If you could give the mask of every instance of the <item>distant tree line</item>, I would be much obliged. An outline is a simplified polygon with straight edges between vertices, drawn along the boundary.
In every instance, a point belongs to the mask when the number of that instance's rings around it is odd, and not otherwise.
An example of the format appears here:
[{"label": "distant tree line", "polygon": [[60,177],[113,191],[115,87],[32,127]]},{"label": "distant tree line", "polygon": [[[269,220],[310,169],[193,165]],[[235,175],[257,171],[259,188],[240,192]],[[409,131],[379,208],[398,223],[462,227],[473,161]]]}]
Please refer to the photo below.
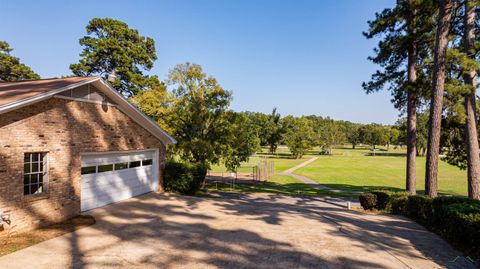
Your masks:
[{"label": "distant tree line", "polygon": [[385,145],[388,149],[390,145],[405,145],[404,136],[398,126],[394,126],[378,124],[374,123],[370,124],[364,124],[354,123],[347,121],[335,120],[328,117],[316,116],[315,115],[296,117],[289,115],[282,119],[275,108],[271,114],[267,114],[256,112],[240,112],[248,117],[255,127],[255,131],[259,139],[261,146],[268,147],[271,153],[275,153],[278,145],[287,145],[294,157],[300,158],[307,152],[315,147],[321,148],[321,154],[332,154],[332,148],[337,145],[350,144],[354,150],[358,144],[370,145],[372,149],[379,145]]}]

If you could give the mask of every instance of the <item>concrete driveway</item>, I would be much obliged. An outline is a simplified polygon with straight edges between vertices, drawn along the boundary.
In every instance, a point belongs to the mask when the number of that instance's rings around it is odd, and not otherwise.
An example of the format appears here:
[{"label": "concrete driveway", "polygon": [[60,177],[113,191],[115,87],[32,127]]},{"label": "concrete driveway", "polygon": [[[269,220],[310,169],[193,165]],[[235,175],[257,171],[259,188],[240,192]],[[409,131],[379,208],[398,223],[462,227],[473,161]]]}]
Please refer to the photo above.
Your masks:
[{"label": "concrete driveway", "polygon": [[222,195],[217,198],[205,198],[158,194],[151,194],[94,210],[89,213],[96,217],[97,224],[45,242],[0,258],[0,268],[351,268],[476,268],[460,257],[455,263],[451,262],[459,254],[440,238],[407,219],[397,217],[366,214],[345,210],[343,200],[324,198],[308,198],[253,194],[249,195]]}]

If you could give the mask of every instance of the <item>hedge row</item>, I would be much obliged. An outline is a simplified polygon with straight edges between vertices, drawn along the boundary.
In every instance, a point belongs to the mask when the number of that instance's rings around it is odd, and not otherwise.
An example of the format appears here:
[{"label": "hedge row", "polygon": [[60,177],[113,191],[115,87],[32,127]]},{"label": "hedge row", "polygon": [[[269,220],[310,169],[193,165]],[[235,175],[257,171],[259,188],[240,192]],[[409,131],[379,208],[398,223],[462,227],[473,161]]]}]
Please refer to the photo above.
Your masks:
[{"label": "hedge row", "polygon": [[480,259],[480,201],[461,197],[441,197],[431,198],[423,196],[411,196],[406,192],[399,193],[384,191],[376,191],[361,194],[359,198],[361,204],[363,208],[368,210],[375,209],[395,214],[400,214],[408,217],[440,235],[467,254]]},{"label": "hedge row", "polygon": [[195,194],[200,188],[205,179],[207,172],[207,166],[199,164],[184,163],[171,160],[167,162],[165,167],[164,182],[165,190],[169,192],[174,192],[191,195]]}]

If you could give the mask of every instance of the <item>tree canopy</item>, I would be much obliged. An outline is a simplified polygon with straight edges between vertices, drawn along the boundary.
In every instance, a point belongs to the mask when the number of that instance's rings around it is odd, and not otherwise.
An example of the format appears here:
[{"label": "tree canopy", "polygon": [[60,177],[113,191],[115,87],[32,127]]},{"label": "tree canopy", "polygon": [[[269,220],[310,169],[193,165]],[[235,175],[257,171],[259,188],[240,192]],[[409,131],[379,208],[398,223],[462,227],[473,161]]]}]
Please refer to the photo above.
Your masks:
[{"label": "tree canopy", "polygon": [[107,79],[109,74],[114,74],[117,78],[112,84],[115,89],[126,96],[131,96],[146,88],[150,88],[157,87],[159,83],[158,77],[145,75],[143,72],[148,71],[152,68],[155,60],[157,59],[154,40],[149,37],[145,37],[139,34],[138,30],[130,28],[127,24],[121,21],[110,18],[95,18],[90,21],[86,27],[87,35],[79,40],[80,44],[83,48],[81,53],[79,62],[70,65],[70,68],[74,75],[81,76],[100,75]]},{"label": "tree canopy", "polygon": [[167,124],[171,130],[173,136],[177,139],[178,143],[175,147],[178,153],[183,159],[203,163],[217,163],[229,145],[230,124],[228,110],[232,97],[230,92],[222,88],[214,77],[208,76],[198,64],[185,63],[177,65],[170,71],[167,85],[172,88],[172,97],[168,109]]},{"label": "tree canopy", "polygon": [[10,46],[6,41],[0,41],[0,81],[14,81],[27,80],[40,79],[40,76],[36,73],[28,66],[20,62],[20,59],[11,55],[11,53],[13,50]]}]

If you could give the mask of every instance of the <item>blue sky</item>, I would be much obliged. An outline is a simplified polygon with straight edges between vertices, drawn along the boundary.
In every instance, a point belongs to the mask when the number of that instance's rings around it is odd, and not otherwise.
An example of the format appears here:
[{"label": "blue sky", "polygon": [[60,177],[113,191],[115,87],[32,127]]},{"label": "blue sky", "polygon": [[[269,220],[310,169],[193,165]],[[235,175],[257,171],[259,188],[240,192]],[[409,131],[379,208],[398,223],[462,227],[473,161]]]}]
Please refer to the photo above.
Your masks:
[{"label": "blue sky", "polygon": [[376,67],[367,60],[377,42],[363,38],[362,31],[367,30],[367,20],[374,19],[374,13],[394,5],[395,0],[310,0],[255,0],[130,1],[14,1],[0,0],[0,39],[9,42],[14,49],[13,54],[45,78],[70,74],[68,65],[78,61],[81,48],[77,42],[85,33],[85,26],[92,17],[110,17],[124,21],[144,35],[155,39],[158,57],[152,73],[163,79],[174,65],[188,61],[202,65],[207,73],[215,76],[224,88],[233,91],[234,97],[232,108],[238,111],[258,111],[268,113],[276,106],[282,115],[318,115],[364,123],[376,122],[393,124],[398,117],[398,112],[392,106],[388,92],[366,95],[361,87],[362,81],[368,80]]}]

